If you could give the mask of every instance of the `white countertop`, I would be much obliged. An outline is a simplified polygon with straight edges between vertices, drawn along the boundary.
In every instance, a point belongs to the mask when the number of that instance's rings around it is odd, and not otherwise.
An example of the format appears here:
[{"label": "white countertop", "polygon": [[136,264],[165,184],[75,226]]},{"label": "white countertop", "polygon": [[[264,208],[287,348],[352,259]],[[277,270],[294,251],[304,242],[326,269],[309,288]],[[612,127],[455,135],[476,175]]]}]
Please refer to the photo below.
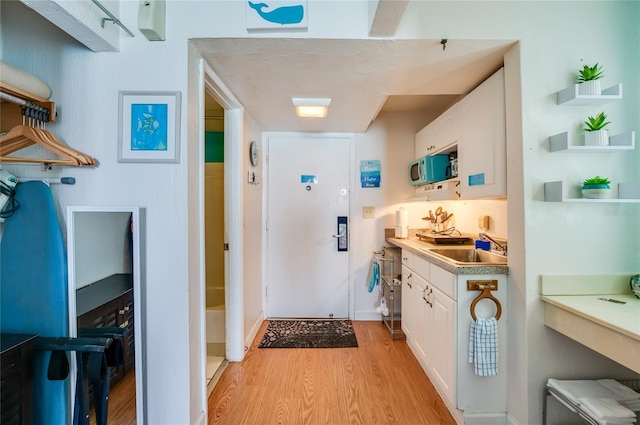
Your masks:
[{"label": "white countertop", "polygon": [[[620,276],[542,276],[541,298],[545,303],[545,325],[620,363],[640,374],[640,300],[630,293],[629,282],[630,276],[622,275]],[[624,304],[604,300],[600,298],[622,301]]]}]

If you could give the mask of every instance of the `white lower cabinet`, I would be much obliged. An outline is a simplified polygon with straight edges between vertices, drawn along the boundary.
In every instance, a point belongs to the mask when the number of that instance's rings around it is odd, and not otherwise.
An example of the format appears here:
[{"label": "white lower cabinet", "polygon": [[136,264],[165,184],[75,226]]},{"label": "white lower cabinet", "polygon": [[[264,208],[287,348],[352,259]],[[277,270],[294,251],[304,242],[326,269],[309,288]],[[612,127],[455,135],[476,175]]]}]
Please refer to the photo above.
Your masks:
[{"label": "white lower cabinet", "polygon": [[414,287],[415,293],[412,299],[413,306],[412,307],[414,318],[415,329],[413,333],[413,344],[412,351],[424,369],[427,368],[429,363],[429,358],[428,351],[430,347],[430,329],[423,325],[428,321],[429,309],[425,296],[426,288],[428,285],[427,281],[420,275],[416,273],[414,276]]},{"label": "white lower cabinet", "polygon": [[[430,262],[421,256],[403,250],[402,287],[402,328],[406,336],[406,341],[414,355],[421,365],[458,424],[494,423],[499,424],[506,423],[506,337],[506,275],[464,275],[454,274]],[[498,280],[499,290],[493,294],[502,304],[502,316],[498,322],[500,342],[499,375],[490,377],[475,376],[473,365],[467,362],[469,345],[470,305],[480,292],[467,290],[467,280]],[[494,313],[495,304],[483,300],[476,307],[478,317],[487,317]]]},{"label": "white lower cabinet", "polygon": [[456,311],[457,303],[439,290],[431,286],[426,290],[431,293],[428,297],[429,302],[428,306],[427,320],[429,331],[429,348],[427,356],[429,360],[432,381],[441,392],[443,396],[451,401],[455,406],[456,400],[455,384],[456,380]]},{"label": "white lower cabinet", "polygon": [[[402,319],[403,329],[406,336],[406,340],[414,355],[428,375],[440,393],[450,404],[455,406],[455,372],[456,364],[455,360],[456,330],[456,301],[437,287],[442,287],[450,293],[453,285],[453,275],[428,262],[420,257],[412,254],[411,263],[412,268],[403,265]],[[433,283],[434,278],[439,284]]]},{"label": "white lower cabinet", "polygon": [[416,326],[416,322],[413,311],[413,301],[416,291],[414,290],[413,275],[413,271],[404,265],[403,264],[402,269],[401,307],[401,328],[405,335],[407,342],[411,341],[413,338],[413,331]]}]

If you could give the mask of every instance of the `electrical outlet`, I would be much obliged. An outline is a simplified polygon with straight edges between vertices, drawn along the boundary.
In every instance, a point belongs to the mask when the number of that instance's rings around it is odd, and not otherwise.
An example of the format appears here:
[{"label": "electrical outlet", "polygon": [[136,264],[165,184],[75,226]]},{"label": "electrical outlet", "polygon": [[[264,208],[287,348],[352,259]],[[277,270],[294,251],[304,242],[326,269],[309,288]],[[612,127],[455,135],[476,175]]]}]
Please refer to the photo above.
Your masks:
[{"label": "electrical outlet", "polygon": [[489,216],[485,215],[481,215],[478,219],[478,227],[483,230],[487,230],[489,227]]},{"label": "electrical outlet", "polygon": [[365,219],[374,219],[375,217],[375,207],[373,206],[363,206],[362,211],[362,217]]}]

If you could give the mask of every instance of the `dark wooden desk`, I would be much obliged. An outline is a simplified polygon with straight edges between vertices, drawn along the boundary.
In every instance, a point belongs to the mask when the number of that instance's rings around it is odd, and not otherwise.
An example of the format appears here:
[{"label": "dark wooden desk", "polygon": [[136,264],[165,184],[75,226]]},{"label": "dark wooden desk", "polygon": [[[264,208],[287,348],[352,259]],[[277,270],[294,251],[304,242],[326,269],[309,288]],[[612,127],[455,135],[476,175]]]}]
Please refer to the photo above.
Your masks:
[{"label": "dark wooden desk", "polygon": [[1,382],[0,397],[1,423],[5,425],[32,424],[33,420],[33,353],[34,343],[39,335],[27,334],[17,334],[1,333],[0,338],[1,351],[0,356]]}]

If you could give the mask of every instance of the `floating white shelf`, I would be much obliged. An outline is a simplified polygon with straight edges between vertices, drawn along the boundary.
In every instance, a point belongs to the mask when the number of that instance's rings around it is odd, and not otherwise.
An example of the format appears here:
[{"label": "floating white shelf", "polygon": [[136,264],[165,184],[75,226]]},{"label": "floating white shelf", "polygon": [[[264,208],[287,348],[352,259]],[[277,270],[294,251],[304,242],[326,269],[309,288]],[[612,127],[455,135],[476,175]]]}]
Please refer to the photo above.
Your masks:
[{"label": "floating white shelf", "polygon": [[609,137],[609,146],[594,146],[576,145],[571,143],[571,138],[568,132],[560,133],[549,137],[549,148],[550,152],[564,151],[581,152],[605,152],[627,150],[631,150],[635,149],[635,133],[634,131]]},{"label": "floating white shelf", "polygon": [[640,183],[619,183],[618,188],[619,197],[617,198],[598,199],[576,198],[567,197],[567,189],[563,181],[544,182],[544,192],[545,202],[568,202],[591,203],[640,203]]},{"label": "floating white shelf", "polygon": [[601,95],[583,95],[579,94],[579,84],[574,84],[557,93],[557,105],[564,105],[578,106],[585,105],[603,105],[615,100],[619,100],[622,99],[622,84],[615,85],[604,90],[602,90]]}]

